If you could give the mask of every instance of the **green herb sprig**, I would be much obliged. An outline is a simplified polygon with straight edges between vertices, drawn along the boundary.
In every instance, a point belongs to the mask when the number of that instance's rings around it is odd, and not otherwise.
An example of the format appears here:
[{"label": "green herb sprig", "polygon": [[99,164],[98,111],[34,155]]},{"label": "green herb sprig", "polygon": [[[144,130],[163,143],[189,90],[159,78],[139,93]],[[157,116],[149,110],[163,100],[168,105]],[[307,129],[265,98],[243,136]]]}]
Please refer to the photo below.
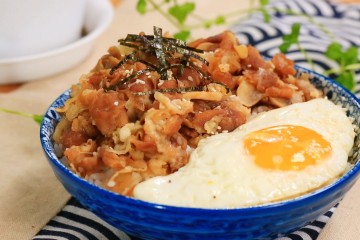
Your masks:
[{"label": "green herb sprig", "polygon": [[[332,76],[338,82],[346,88],[351,91],[355,91],[356,81],[355,72],[360,69],[360,63],[358,57],[359,52],[359,48],[354,46],[350,46],[349,48],[344,50],[340,43],[333,40],[333,42],[327,46],[327,48],[324,54],[327,58],[336,62],[339,66],[339,68],[326,70],[323,74],[327,76]],[[291,45],[296,45],[299,51],[303,54],[309,65],[313,67],[314,65],[312,60],[306,51],[301,45],[298,39],[299,38],[301,25],[298,23],[292,24],[292,29],[290,33],[282,36],[283,43],[279,46],[279,50],[283,53],[287,53]]]},{"label": "green herb sprig", "polygon": [[298,49],[304,56],[309,65],[313,67],[313,65],[314,65],[312,60],[309,56],[305,49],[302,47],[300,42],[299,41],[299,37],[301,29],[301,27],[300,23],[294,23],[291,28],[291,32],[288,34],[284,34],[282,37],[283,42],[279,47],[280,52],[285,53],[287,53],[291,46],[294,45],[295,45]]},{"label": "green herb sprig", "polygon": [[336,42],[332,42],[327,48],[325,55],[330,59],[335,61],[340,65],[339,69],[331,69],[325,72],[326,75],[334,74],[338,75],[337,76],[336,80],[341,84],[352,91],[355,87],[356,83],[355,75],[355,71],[360,69],[360,64],[358,60],[359,48],[352,46],[347,49],[343,50],[342,46]]},{"label": "green herb sprig", "polygon": [[[336,62],[340,67],[336,69],[330,69],[322,73],[327,76],[331,76],[338,82],[346,88],[351,91],[355,91],[356,82],[355,71],[360,70],[360,63],[358,58],[359,48],[351,45],[348,49],[343,50],[341,44],[335,40],[333,32],[321,23],[317,22],[313,17],[287,9],[288,10],[284,10],[277,8],[273,9],[273,10],[283,14],[300,16],[303,17],[311,23],[318,27],[318,29],[322,31],[329,38],[332,43],[328,45],[324,54],[328,59]],[[283,42],[279,47],[279,50],[283,53],[287,53],[291,45],[296,45],[298,49],[304,56],[309,65],[314,69],[314,65],[312,60],[309,56],[305,49],[303,49],[298,39],[301,33],[301,25],[298,23],[294,23],[292,26],[291,33],[287,34],[284,34],[282,38]]]},{"label": "green herb sprig", "polygon": [[24,112],[16,111],[4,108],[0,108],[0,112],[2,112],[15,115],[21,116],[33,119],[36,123],[40,125],[42,123],[44,116],[45,115],[40,115],[28,113]]}]

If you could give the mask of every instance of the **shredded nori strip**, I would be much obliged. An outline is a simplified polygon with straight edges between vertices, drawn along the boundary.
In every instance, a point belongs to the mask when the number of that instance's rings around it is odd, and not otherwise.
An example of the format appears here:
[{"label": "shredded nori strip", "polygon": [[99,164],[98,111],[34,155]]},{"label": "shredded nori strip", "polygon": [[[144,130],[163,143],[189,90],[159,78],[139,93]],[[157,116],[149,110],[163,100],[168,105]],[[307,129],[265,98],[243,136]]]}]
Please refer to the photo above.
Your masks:
[{"label": "shredded nori strip", "polygon": [[210,79],[210,76],[206,73],[205,73],[200,69],[195,64],[191,62],[189,62],[189,66],[187,66],[187,67],[196,71],[197,71],[201,78],[206,79]]},{"label": "shredded nori strip", "polygon": [[[169,65],[167,59],[166,61],[165,51],[167,51],[166,47],[163,43],[162,38],[162,32],[161,28],[154,27],[154,38],[153,47],[155,47],[155,53],[159,62],[160,69],[167,68]],[[165,72],[160,72],[161,79],[168,79],[168,75],[166,70]]]},{"label": "shredded nori strip", "polygon": [[110,74],[111,76],[114,72],[115,71],[119,68],[124,64],[130,60],[134,60],[135,58],[135,52],[132,52],[131,54],[124,56],[126,57],[110,70]]},{"label": "shredded nori strip", "polygon": [[[148,67],[131,75],[126,77],[119,82],[105,89],[106,90],[114,90],[142,74],[146,72],[157,72],[160,76],[160,80],[169,80],[168,70],[173,71],[177,69],[176,75],[178,76],[183,74],[185,68],[194,69],[202,79],[210,79],[210,76],[206,73],[198,66],[194,64],[191,58],[198,60],[203,64],[208,65],[208,62],[196,53],[203,53],[202,50],[187,46],[186,42],[177,39],[164,37],[162,35],[162,29],[155,26],[154,29],[154,35],[147,35],[141,34],[137,35],[133,34],[128,34],[125,39],[118,40],[120,45],[126,46],[135,49],[132,53],[127,55],[115,66],[111,69],[109,74],[111,75],[124,64],[130,61],[133,62],[140,62],[146,65]],[[156,63],[151,63],[146,59],[150,57],[156,57],[157,61]],[[168,91],[173,93],[173,90]]]}]

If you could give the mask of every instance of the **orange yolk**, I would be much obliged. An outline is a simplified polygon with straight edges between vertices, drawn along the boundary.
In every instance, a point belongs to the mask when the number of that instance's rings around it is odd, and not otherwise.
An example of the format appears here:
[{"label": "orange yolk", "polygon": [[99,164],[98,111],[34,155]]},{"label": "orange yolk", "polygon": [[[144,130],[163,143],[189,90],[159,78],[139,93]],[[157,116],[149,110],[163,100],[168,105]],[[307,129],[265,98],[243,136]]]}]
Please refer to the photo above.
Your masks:
[{"label": "orange yolk", "polygon": [[332,149],[330,143],[315,131],[301,126],[287,125],[270,127],[253,132],[246,136],[244,142],[245,148],[248,154],[252,155],[256,164],[263,168],[277,170],[301,170],[310,165],[314,165],[319,161],[326,159],[330,154]]}]

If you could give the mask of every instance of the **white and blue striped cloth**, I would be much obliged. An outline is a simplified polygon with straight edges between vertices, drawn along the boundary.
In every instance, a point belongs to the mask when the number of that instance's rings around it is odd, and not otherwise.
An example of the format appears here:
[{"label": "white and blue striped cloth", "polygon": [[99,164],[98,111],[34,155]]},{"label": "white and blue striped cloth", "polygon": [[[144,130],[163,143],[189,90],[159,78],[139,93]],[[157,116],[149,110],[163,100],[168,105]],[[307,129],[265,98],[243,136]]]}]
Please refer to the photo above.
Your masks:
[{"label": "white and blue striped cloth", "polygon": [[[292,23],[302,23],[302,30],[300,41],[302,46],[308,53],[310,57],[314,62],[316,71],[320,73],[330,68],[337,67],[336,63],[329,60],[323,54],[327,46],[331,41],[327,36],[305,18],[300,16],[283,15],[277,12],[273,12],[271,16],[271,23],[265,24],[261,14],[254,14],[249,20],[243,21],[231,28],[239,38],[242,43],[254,45],[264,56],[272,57],[278,50],[278,46],[282,43],[281,36],[290,32]],[[122,232],[114,228],[80,205],[75,199],[71,199],[59,213],[52,219],[48,223],[32,240],[48,239],[49,240],[82,240],[86,239],[95,240],[100,239],[107,240],[134,240]],[[317,22],[322,24],[332,31],[335,38],[340,43],[346,48],[353,45],[360,46],[360,5],[340,4],[322,0],[279,0],[277,1],[271,1],[271,5],[280,9],[290,9],[296,12],[300,12],[313,17]],[[331,217],[336,207],[335,205],[333,208],[310,224],[297,231],[276,240],[315,240]],[[287,56],[292,59],[298,64],[309,68],[308,64],[301,53],[294,48],[291,48]],[[360,72],[357,72],[356,77],[357,82],[356,93],[360,97]]]}]

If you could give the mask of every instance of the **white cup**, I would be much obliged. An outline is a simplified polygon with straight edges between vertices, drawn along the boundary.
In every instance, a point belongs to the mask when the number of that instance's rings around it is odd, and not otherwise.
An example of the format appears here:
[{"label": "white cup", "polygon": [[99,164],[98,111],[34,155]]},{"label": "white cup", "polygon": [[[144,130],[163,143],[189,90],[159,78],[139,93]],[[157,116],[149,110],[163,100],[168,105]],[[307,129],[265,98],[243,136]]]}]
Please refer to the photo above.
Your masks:
[{"label": "white cup", "polygon": [[75,41],[81,37],[82,30],[87,0],[0,0],[0,59],[22,57],[41,53],[58,48]]}]

